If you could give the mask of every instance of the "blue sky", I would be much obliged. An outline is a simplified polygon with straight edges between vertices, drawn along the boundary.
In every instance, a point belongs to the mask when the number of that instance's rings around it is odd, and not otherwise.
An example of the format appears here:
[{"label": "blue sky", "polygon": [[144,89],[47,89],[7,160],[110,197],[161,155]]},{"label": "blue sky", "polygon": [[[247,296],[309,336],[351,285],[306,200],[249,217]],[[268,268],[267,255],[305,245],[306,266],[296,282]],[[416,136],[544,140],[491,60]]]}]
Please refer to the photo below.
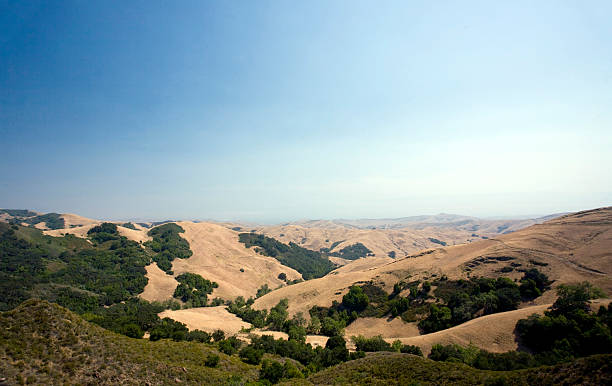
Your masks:
[{"label": "blue sky", "polygon": [[187,218],[273,222],[307,218],[396,217],[444,212],[483,216],[513,216],[579,210],[612,204],[612,32],[611,2],[515,1],[509,2],[393,1],[226,2],[85,1],[23,2],[0,1],[0,207],[76,213],[95,218],[136,219]]}]

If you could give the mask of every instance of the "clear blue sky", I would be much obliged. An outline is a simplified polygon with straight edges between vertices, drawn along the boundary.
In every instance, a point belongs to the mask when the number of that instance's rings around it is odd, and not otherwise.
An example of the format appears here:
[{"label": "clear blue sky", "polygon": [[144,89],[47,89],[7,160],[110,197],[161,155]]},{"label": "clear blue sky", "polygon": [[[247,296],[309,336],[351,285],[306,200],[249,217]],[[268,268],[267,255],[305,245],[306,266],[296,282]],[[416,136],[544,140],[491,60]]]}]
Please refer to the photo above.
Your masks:
[{"label": "clear blue sky", "polygon": [[79,213],[89,217],[125,219],[201,218],[282,221],[303,218],[395,217],[443,212],[483,216],[508,216],[577,210],[612,205],[612,1],[547,1],[434,1],[363,2],[353,1],[163,1],[58,1],[0,2],[0,207]]}]

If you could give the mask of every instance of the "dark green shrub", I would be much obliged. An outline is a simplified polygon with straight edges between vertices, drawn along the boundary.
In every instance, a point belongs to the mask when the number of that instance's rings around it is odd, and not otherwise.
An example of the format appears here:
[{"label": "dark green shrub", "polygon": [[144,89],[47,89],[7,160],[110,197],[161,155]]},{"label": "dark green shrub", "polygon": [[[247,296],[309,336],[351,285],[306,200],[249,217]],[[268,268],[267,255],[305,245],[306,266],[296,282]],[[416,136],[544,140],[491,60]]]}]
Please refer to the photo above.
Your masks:
[{"label": "dark green shrub", "polygon": [[342,300],[342,304],[347,310],[352,311],[356,311],[358,312],[364,310],[368,306],[369,302],[368,296],[364,293],[362,288],[358,286],[351,286],[349,292],[344,296]]},{"label": "dark green shrub", "polygon": [[369,338],[359,335],[361,336],[354,336],[351,338],[355,344],[357,351],[371,352],[384,351],[393,351],[392,346],[381,337],[383,336],[377,336]]},{"label": "dark green shrub", "polygon": [[421,348],[417,346],[413,345],[403,345],[400,350],[401,353],[413,354],[414,355],[423,356],[423,354]]},{"label": "dark green shrub", "polygon": [[258,365],[263,357],[264,351],[256,349],[251,346],[246,346],[240,350],[239,355],[244,362],[249,364]]},{"label": "dark green shrub", "polygon": [[216,342],[223,340],[225,338],[225,334],[223,330],[218,329],[214,331],[212,335],[212,339]]},{"label": "dark green shrub", "polygon": [[212,354],[208,354],[205,360],[204,364],[208,367],[217,367],[220,359],[218,355],[214,354],[210,353]]}]

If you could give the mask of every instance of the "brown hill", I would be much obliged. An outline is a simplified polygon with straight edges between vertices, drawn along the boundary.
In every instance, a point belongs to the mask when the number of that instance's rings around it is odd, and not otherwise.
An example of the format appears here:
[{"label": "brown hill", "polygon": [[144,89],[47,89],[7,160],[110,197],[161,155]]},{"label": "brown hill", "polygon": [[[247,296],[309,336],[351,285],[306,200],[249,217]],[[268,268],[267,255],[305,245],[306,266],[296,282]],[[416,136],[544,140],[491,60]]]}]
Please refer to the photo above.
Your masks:
[{"label": "brown hill", "polygon": [[[255,302],[255,308],[269,308],[283,298],[289,298],[290,313],[305,312],[314,305],[329,306],[333,300],[340,300],[351,284],[372,280],[390,291],[393,284],[410,276],[411,280],[419,278],[428,279],[445,275],[452,279],[474,276],[505,276],[518,279],[522,274],[515,269],[503,274],[500,269],[514,263],[519,269],[536,267],[553,279],[555,285],[586,280],[602,288],[608,293],[612,292],[612,218],[612,206],[568,215],[512,233],[486,240],[460,245],[428,250],[399,259],[379,258],[353,262],[336,270],[324,277],[280,289],[264,296]],[[550,303],[555,295],[551,292],[538,299],[538,303]]]},{"label": "brown hill", "polygon": [[[214,290],[212,297],[220,297],[224,299],[233,299],[238,296],[248,297],[255,296],[258,288],[265,284],[273,289],[285,283],[278,278],[279,273],[285,273],[290,281],[302,276],[296,271],[279,263],[276,259],[260,255],[249,249],[239,242],[238,232],[217,224],[209,223],[177,222],[186,231],[180,235],[189,242],[193,255],[187,259],[174,259],[173,264],[173,271],[175,276],[185,272],[195,273],[218,283],[219,287]],[[143,297],[153,300],[164,300],[172,296],[174,288],[167,285],[169,281],[158,281],[159,275],[151,274],[153,270],[148,270],[149,283],[145,288]],[[147,296],[154,292],[155,296]]]}]

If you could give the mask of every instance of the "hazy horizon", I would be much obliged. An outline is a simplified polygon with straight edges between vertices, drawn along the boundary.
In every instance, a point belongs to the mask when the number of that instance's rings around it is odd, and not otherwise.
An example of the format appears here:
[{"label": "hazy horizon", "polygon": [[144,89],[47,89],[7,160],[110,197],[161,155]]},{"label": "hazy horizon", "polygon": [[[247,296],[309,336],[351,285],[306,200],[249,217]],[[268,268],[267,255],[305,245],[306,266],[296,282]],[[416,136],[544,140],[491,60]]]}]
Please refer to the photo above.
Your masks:
[{"label": "hazy horizon", "polygon": [[309,219],[391,218],[448,213],[485,218],[539,216],[612,205],[612,38],[612,3],[603,1],[583,3],[569,1],[492,3],[486,2],[408,2],[316,1],[305,3],[277,2],[33,2],[0,4],[0,190],[0,207],[74,213],[98,219],[208,219],[272,223]]}]

